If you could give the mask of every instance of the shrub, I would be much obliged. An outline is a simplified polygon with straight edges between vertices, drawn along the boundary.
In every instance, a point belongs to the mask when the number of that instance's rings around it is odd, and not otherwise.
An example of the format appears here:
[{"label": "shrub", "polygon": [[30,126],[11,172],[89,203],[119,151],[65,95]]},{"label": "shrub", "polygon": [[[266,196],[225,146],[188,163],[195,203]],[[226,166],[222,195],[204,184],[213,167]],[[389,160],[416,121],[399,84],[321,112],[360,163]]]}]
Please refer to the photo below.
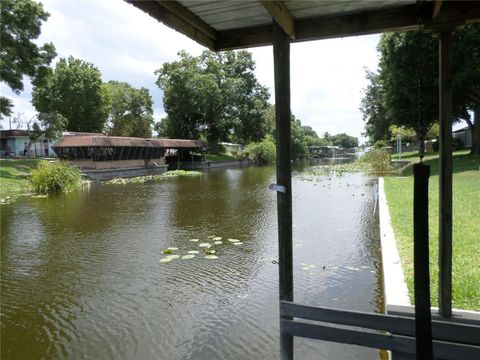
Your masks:
[{"label": "shrub", "polygon": [[38,166],[38,168],[33,170],[31,176],[31,183],[34,191],[40,193],[45,193],[66,192],[71,191],[79,187],[82,182],[82,178],[78,169],[63,162],[53,162],[41,161]]},{"label": "shrub", "polygon": [[390,169],[390,155],[387,150],[381,148],[377,148],[379,149],[374,149],[368,152],[360,158],[358,160],[359,163],[367,164],[375,171],[381,172],[386,171]]},{"label": "shrub", "polygon": [[268,137],[261,141],[262,142],[257,142],[251,143],[247,146],[246,153],[258,163],[260,164],[264,163],[268,163],[274,161],[276,156],[276,150],[275,145],[272,139]]}]

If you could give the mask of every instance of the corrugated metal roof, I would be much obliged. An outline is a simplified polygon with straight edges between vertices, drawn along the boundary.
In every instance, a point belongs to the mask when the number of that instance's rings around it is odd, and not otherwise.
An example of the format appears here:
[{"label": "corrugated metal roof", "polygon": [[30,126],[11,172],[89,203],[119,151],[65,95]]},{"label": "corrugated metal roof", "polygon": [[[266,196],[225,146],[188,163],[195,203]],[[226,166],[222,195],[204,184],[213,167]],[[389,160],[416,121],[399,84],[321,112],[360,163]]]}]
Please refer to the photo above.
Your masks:
[{"label": "corrugated metal roof", "polygon": [[17,137],[28,137],[30,136],[30,132],[26,130],[0,130],[0,138]]},{"label": "corrugated metal roof", "polygon": [[272,24],[274,18],[294,42],[403,30],[418,29],[419,20],[426,29],[437,29],[446,26],[461,25],[467,22],[480,21],[480,1],[436,1],[430,0],[420,1],[408,0],[290,0],[273,2],[257,0],[223,0],[219,1],[191,0],[168,1],[164,0],[125,0],[160,21],[212,50],[235,49],[256,46],[269,45],[273,43]]},{"label": "corrugated metal roof", "polygon": [[[268,25],[272,23],[272,17],[258,0],[203,1],[195,0],[179,0],[178,2],[215,29],[219,31],[236,29],[262,25]],[[417,0],[385,0],[381,1],[375,0],[323,0],[293,1],[282,1],[296,21],[314,17],[337,14],[346,14],[374,9],[378,10],[401,5],[414,4]]]},{"label": "corrugated metal roof", "polygon": [[174,148],[204,148],[205,146],[201,141],[197,140],[173,139],[148,139],[129,137],[116,137],[100,135],[90,136],[83,136],[78,135],[74,136],[64,136],[52,146],[52,148],[69,147],[149,147]]}]

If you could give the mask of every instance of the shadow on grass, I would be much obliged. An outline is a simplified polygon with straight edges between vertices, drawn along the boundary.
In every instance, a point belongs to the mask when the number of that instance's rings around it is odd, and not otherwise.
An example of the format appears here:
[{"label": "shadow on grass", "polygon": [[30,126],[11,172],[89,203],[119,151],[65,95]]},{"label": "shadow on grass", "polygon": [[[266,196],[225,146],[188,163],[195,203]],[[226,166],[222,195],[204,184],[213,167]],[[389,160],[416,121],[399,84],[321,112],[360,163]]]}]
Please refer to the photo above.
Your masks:
[{"label": "shadow on grass", "polygon": [[[464,152],[458,153],[453,153],[453,173],[460,173],[468,171],[479,171],[480,163],[480,156],[476,155],[471,155]],[[431,169],[431,176],[435,176],[439,174],[439,161],[438,156],[436,157],[430,158],[424,161],[424,164],[429,165]],[[401,171],[401,175],[406,176],[412,175],[413,171],[413,164],[410,164]]]}]

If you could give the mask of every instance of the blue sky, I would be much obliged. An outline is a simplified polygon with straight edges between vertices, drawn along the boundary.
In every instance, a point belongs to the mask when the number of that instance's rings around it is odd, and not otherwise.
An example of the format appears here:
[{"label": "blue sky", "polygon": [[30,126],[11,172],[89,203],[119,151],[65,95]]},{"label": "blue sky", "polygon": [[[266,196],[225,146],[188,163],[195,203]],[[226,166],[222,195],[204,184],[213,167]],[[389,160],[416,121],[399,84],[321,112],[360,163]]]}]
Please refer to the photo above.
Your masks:
[{"label": "blue sky", "polygon": [[[92,63],[101,71],[104,81],[114,80],[125,81],[136,87],[148,87],[154,101],[155,120],[159,120],[165,115],[162,105],[162,93],[155,84],[154,72],[165,62],[175,60],[178,51],[185,50],[194,55],[200,54],[205,49],[185,36],[165,26],[122,0],[43,0],[44,7],[51,15],[43,27],[39,43],[54,42],[59,58],[71,55]],[[345,132],[359,138],[363,129],[362,113],[358,110],[363,90],[367,84],[364,75],[364,67],[374,70],[378,62],[376,47],[379,35],[299,43],[291,45],[291,90],[292,112],[306,125],[310,125],[320,135],[327,131],[331,133]],[[257,65],[256,74],[260,82],[270,88],[273,102],[273,47],[250,48]],[[12,93],[3,83],[0,87],[1,94],[13,98],[16,112],[21,112],[24,118],[31,118],[36,113],[30,102],[32,88],[26,78],[24,92],[19,96]],[[3,121],[3,127],[8,129],[8,122]]]}]

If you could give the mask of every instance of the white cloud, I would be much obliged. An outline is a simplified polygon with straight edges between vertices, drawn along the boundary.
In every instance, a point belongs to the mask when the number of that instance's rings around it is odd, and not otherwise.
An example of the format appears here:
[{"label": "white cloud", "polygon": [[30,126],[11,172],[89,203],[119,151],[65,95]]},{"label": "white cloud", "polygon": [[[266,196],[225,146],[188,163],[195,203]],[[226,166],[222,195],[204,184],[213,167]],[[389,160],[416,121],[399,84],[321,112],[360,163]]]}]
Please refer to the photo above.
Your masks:
[{"label": "white cloud", "polygon": [[[137,87],[143,86],[149,88],[154,100],[155,120],[165,116],[162,107],[162,93],[155,84],[154,72],[165,62],[174,60],[178,51],[185,50],[196,56],[205,49],[185,36],[161,24],[143,12],[122,0],[83,0],[79,1],[43,0],[44,7],[51,15],[43,27],[39,43],[53,42],[60,57],[73,56],[90,62],[99,68],[105,81],[111,80],[126,81]],[[375,68],[377,63],[375,47],[379,36],[366,36],[292,44],[291,49],[291,92],[292,112],[306,125],[311,125],[320,135],[326,131],[332,133],[345,132],[358,137],[364,126],[358,109],[362,90],[366,85],[363,67]],[[273,78],[273,49],[269,46],[251,49],[257,65],[256,73],[260,82],[270,88],[273,102],[274,83]],[[35,109],[29,104],[30,86],[20,96],[10,95],[17,98],[15,111],[32,113]]]}]

